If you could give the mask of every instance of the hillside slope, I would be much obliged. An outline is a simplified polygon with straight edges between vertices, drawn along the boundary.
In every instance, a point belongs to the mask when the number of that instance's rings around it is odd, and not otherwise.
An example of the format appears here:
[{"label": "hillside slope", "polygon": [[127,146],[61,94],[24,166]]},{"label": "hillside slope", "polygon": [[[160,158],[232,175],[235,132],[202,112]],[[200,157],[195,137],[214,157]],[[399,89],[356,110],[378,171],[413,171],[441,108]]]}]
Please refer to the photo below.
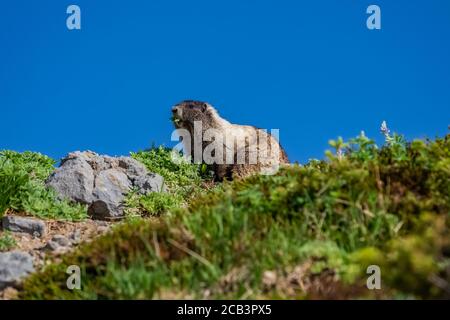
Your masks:
[{"label": "hillside slope", "polygon": [[[65,256],[61,262],[53,264],[25,281],[20,297],[30,299],[86,298],[91,299],[204,298],[426,298],[450,298],[450,240],[449,235],[450,215],[450,135],[431,141],[417,140],[407,144],[401,136],[386,134],[386,145],[379,148],[363,134],[347,143],[340,139],[330,142],[337,152],[327,152],[327,161],[314,160],[304,166],[295,165],[282,169],[276,176],[254,176],[244,180],[226,183],[207,190],[176,190],[177,197],[163,196],[159,199],[143,199],[130,197],[129,210],[134,216],[158,213],[158,217],[145,218],[133,217],[118,225],[109,233]],[[366,289],[366,270],[369,265],[379,265],[382,276],[382,290]],[[66,268],[75,264],[82,269],[82,290],[68,290]],[[156,153],[147,161],[148,155],[140,154],[142,160],[150,168],[155,162]],[[185,177],[170,168],[162,172],[162,176]],[[194,192],[186,207],[181,203]]]}]

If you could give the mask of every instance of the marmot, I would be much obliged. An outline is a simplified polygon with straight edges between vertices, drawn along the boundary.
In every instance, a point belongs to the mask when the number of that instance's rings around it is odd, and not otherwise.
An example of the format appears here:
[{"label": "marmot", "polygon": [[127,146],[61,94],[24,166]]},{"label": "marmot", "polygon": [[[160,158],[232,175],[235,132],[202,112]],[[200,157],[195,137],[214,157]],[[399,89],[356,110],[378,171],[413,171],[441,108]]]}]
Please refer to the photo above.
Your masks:
[{"label": "marmot", "polygon": [[184,129],[185,134],[180,134],[185,152],[197,163],[203,162],[212,165],[216,180],[221,181],[225,179],[241,178],[256,173],[274,174],[280,165],[289,163],[286,153],[279,143],[272,135],[261,129],[251,126],[233,124],[222,118],[210,104],[200,101],[186,100],[174,106],[172,110],[174,126],[178,129]]}]

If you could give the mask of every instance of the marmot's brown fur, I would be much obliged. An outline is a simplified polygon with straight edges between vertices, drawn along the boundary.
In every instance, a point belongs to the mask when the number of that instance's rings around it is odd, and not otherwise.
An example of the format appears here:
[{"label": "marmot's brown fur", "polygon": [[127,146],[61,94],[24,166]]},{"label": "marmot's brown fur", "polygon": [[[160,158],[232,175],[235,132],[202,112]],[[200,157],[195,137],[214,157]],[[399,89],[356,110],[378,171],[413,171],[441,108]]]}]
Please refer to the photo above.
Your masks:
[{"label": "marmot's brown fur", "polygon": [[[220,181],[226,179],[240,178],[257,173],[272,173],[277,170],[279,165],[289,163],[286,153],[275,138],[270,134],[260,129],[250,126],[233,124],[220,117],[217,111],[208,103],[197,101],[188,100],[175,105],[172,109],[174,125],[178,129],[185,129],[189,132],[191,137],[190,146],[188,141],[183,141],[185,149],[194,150],[194,123],[198,121],[201,122],[201,133],[203,138],[207,129],[215,129],[215,132],[219,132],[224,136],[228,136],[223,143],[223,162],[212,164],[216,179]],[[212,142],[202,139],[201,142],[202,153]],[[231,154],[232,162],[226,160],[225,154],[228,150]],[[243,163],[242,155],[246,155]],[[256,151],[257,158],[250,155],[255,155]],[[237,141],[243,142],[239,145]],[[215,142],[215,138],[210,140]]]}]

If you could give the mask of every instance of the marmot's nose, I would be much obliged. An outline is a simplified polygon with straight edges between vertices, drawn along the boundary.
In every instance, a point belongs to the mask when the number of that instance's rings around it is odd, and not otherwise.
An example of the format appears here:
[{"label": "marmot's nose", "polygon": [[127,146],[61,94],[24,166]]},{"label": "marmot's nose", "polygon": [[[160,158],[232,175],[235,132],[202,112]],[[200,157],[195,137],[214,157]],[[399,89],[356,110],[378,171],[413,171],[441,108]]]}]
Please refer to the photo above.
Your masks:
[{"label": "marmot's nose", "polygon": [[175,106],[173,107],[172,108],[172,113],[175,113],[173,114],[177,113],[177,107]]}]

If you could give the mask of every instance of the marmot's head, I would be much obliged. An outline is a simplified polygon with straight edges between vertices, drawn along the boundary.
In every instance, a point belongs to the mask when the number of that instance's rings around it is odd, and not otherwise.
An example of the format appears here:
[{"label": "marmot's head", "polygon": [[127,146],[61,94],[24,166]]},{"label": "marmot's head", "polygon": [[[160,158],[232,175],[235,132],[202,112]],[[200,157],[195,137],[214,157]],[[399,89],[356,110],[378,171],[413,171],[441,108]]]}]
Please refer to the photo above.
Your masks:
[{"label": "marmot's head", "polygon": [[176,105],[172,108],[172,112],[173,116],[172,119],[176,128],[193,128],[195,121],[201,121],[204,127],[212,126],[215,118],[218,117],[216,110],[209,104],[201,101],[185,100]]}]

